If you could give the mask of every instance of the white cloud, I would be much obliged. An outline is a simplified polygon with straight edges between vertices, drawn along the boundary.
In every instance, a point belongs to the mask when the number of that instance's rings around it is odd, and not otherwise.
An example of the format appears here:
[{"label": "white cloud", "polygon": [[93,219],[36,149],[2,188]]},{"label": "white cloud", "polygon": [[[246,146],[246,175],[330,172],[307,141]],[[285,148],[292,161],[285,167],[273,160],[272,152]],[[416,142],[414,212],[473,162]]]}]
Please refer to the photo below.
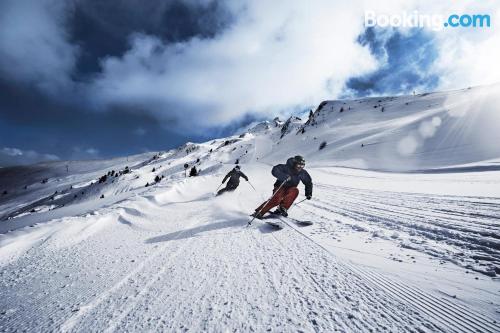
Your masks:
[{"label": "white cloud", "polygon": [[139,127],[137,128],[132,132],[136,135],[139,136],[144,136],[147,132],[144,128],[140,127]]},{"label": "white cloud", "polygon": [[91,147],[86,148],[78,146],[76,146],[72,148],[72,153],[70,159],[75,160],[79,160],[96,159],[100,157],[99,153],[100,153],[98,149]]},{"label": "white cloud", "polygon": [[5,147],[0,151],[4,154],[10,156],[19,156],[23,155],[23,153],[20,149],[14,148]]},{"label": "white cloud", "polygon": [[500,82],[500,70],[498,62],[500,58],[500,16],[500,11],[498,8],[495,12],[491,13],[492,21],[492,26],[488,29],[469,29],[473,31],[462,31],[467,29],[463,28],[459,31],[443,31],[439,38],[439,57],[436,63],[433,69],[441,75],[441,87],[448,89],[455,89],[478,85],[490,84]]},{"label": "white cloud", "polygon": [[97,155],[99,152],[99,150],[94,148],[89,148],[85,150],[86,153],[90,155]]},{"label": "white cloud", "polygon": [[48,161],[54,161],[59,160],[58,156],[51,154],[47,154],[41,153],[31,150],[23,150],[18,148],[8,147],[4,147],[0,149],[0,166],[22,165]]},{"label": "white cloud", "polygon": [[326,0],[313,2],[295,1],[254,1],[245,3],[245,10],[240,11],[241,7],[233,5],[233,9],[238,18],[234,25],[214,39],[207,40],[193,39],[185,43],[165,46],[158,38],[137,34],[132,40],[131,48],[124,56],[107,58],[102,62],[103,72],[91,88],[91,93],[102,106],[120,104],[135,105],[139,111],[146,109],[163,119],[185,119],[178,124],[182,130],[197,130],[201,126],[224,125],[248,112],[270,115],[291,107],[315,104],[322,99],[334,97],[340,92],[346,79],[375,69],[376,62],[367,49],[357,43],[356,39],[363,30],[360,7],[354,11],[350,4]]},{"label": "white cloud", "polygon": [[446,28],[434,34],[435,38],[434,42],[438,52],[438,58],[431,70],[440,77],[440,89],[457,89],[469,86],[490,84],[500,82],[500,72],[498,62],[500,58],[500,3],[496,0],[464,0],[460,1],[417,1],[413,6],[423,12],[441,14],[446,17],[451,14],[461,15],[488,14],[491,18],[491,26],[487,28]]}]

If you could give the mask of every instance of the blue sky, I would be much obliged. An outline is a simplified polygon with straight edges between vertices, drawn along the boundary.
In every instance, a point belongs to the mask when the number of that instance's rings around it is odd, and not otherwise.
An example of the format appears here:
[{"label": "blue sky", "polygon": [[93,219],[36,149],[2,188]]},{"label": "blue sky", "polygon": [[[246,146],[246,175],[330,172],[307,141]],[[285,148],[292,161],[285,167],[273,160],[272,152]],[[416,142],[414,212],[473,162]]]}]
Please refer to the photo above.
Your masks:
[{"label": "blue sky", "polygon": [[[313,4],[300,1],[283,2],[187,0],[152,1],[42,0],[5,0],[0,3],[0,155],[0,166],[32,163],[44,160],[104,158],[173,148],[187,141],[199,141],[229,134],[253,121],[271,118],[314,107],[325,99],[408,93],[442,88],[446,78],[452,81],[453,77],[443,66],[443,41],[453,42],[457,35],[448,36],[424,29],[363,28],[363,2],[318,1]],[[457,67],[463,72],[467,73],[467,63]],[[464,86],[475,81],[463,81]]]},{"label": "blue sky", "polygon": [[423,29],[412,29],[404,34],[395,30],[386,35],[377,33],[376,28],[368,28],[360,35],[358,42],[369,47],[371,53],[378,59],[384,59],[385,63],[376,70],[361,76],[351,78],[347,80],[345,94],[347,98],[351,95],[358,97],[370,95],[405,94],[411,94],[415,89],[421,93],[421,89],[430,90],[437,89],[439,82],[439,76],[431,71],[431,67],[438,58],[438,53],[433,34]]}]

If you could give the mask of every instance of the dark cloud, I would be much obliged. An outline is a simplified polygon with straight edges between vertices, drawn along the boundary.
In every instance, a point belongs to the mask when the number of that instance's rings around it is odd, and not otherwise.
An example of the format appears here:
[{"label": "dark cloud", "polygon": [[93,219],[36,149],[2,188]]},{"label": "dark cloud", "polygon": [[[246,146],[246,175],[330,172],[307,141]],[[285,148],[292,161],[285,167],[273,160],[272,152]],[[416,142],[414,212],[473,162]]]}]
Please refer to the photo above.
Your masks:
[{"label": "dark cloud", "polygon": [[212,38],[229,26],[233,18],[221,1],[192,1],[170,0],[165,1],[155,0],[144,1],[140,0],[110,1],[86,0],[76,2],[70,16],[70,24],[68,28],[71,33],[71,42],[79,46],[82,51],[77,62],[77,75],[99,72],[101,60],[109,56],[119,56],[126,52],[130,46],[129,40],[132,35],[139,33],[157,37],[167,44],[172,43],[183,42],[195,37],[202,38]]},{"label": "dark cloud", "polygon": [[435,89],[440,81],[438,75],[430,70],[439,55],[432,34],[422,29],[414,29],[404,32],[389,28],[384,29],[376,28],[367,28],[357,41],[362,45],[369,47],[371,53],[383,64],[373,72],[365,75],[351,78],[346,83],[346,90],[343,95],[350,96],[357,96],[380,95],[410,93],[414,90],[422,91]]},{"label": "dark cloud", "polygon": [[0,111],[0,149],[5,148],[0,157],[0,166],[5,165],[33,163],[56,156],[37,152],[42,151],[54,152],[63,158],[79,159],[114,156],[153,150],[161,150],[179,145],[189,139],[196,140],[204,138],[205,134],[187,136],[176,128],[177,119],[166,117],[164,122],[160,122],[149,114],[144,113],[141,106],[130,104],[110,105],[104,110],[97,110],[86,88],[93,75],[99,74],[101,61],[112,56],[120,56],[130,48],[130,38],[135,34],[140,33],[156,36],[166,43],[182,42],[194,38],[211,38],[230,23],[228,12],[216,1],[128,1],[113,2],[88,0],[66,1],[41,0],[36,2],[21,0],[5,0],[0,5]]},{"label": "dark cloud", "polygon": [[[186,141],[188,137],[178,132],[173,124],[173,128],[158,122],[155,118],[125,109],[116,109],[105,112],[95,112],[86,110],[85,104],[81,105],[59,101],[48,96],[37,90],[19,84],[15,85],[0,79],[0,100],[1,111],[0,116],[0,148],[7,147],[12,147],[25,151],[49,152],[58,156],[63,159],[74,158],[80,159],[100,157],[109,157],[141,152],[149,150],[161,150],[179,145]],[[14,158],[8,156],[0,161],[0,165],[20,160],[28,155],[19,155]],[[137,128],[141,128],[142,135],[137,135]],[[203,136],[193,136],[192,139],[201,139]],[[31,162],[36,159],[26,159]]]},{"label": "dark cloud", "polygon": [[0,4],[0,75],[11,82],[28,84],[48,94],[56,95],[61,91],[66,91],[73,86],[70,78],[78,53],[78,47],[68,42],[68,34],[64,28],[67,22],[67,13],[70,7],[68,1],[41,0],[37,1],[21,0],[2,0]]}]

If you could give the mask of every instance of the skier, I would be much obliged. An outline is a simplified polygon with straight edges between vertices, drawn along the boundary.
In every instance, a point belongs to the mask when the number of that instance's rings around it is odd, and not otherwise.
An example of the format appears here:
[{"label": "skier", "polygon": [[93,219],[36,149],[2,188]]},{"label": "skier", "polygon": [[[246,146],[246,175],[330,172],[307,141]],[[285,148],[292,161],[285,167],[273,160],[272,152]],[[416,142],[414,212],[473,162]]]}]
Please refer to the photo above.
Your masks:
[{"label": "skier", "polygon": [[310,200],[312,196],[312,179],[306,170],[304,170],[305,165],[305,161],[303,157],[299,155],[289,158],[285,164],[279,164],[274,166],[272,170],[272,175],[277,178],[276,182],[274,184],[273,195],[270,200],[262,204],[257,208],[252,216],[262,220],[264,214],[276,206],[279,206],[275,213],[286,217],[288,215],[287,211],[291,206],[298,195],[299,191],[297,187],[300,181],[305,185],[305,194],[307,199]]},{"label": "skier", "polygon": [[247,181],[248,181],[248,177],[240,170],[240,166],[237,165],[226,175],[222,181],[223,185],[229,177],[229,180],[224,188],[223,188],[217,192],[217,195],[220,195],[227,191],[234,191],[239,185],[240,177],[242,177]]},{"label": "skier", "polygon": [[199,173],[197,169],[196,170],[196,166],[193,166],[190,171],[189,176],[191,177],[198,176]]}]

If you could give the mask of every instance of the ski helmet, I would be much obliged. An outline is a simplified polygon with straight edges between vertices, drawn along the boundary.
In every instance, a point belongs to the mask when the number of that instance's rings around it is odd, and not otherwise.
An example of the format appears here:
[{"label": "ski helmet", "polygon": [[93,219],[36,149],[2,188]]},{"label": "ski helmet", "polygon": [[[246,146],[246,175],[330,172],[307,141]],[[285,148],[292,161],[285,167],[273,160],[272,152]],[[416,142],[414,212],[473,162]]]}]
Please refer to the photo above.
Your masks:
[{"label": "ski helmet", "polygon": [[296,165],[300,165],[305,166],[305,160],[302,155],[298,155],[294,157],[294,164]]},{"label": "ski helmet", "polygon": [[240,170],[240,166],[238,165],[237,165],[233,168],[236,170]]}]

